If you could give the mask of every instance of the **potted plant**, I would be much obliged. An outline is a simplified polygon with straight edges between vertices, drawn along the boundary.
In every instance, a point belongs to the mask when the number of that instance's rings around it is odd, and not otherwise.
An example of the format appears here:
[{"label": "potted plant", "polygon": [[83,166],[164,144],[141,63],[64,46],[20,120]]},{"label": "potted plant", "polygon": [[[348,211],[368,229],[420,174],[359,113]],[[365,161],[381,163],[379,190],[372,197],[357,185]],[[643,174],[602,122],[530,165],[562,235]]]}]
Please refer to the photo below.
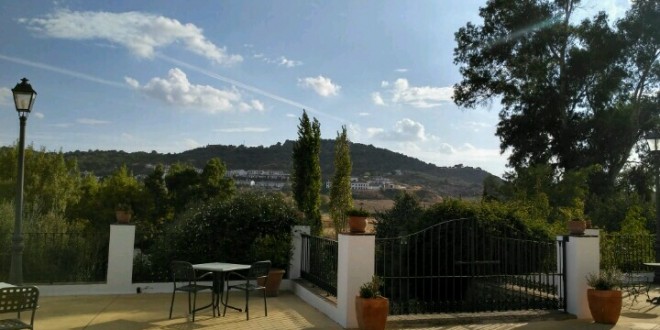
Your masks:
[{"label": "potted plant", "polygon": [[389,300],[381,295],[379,290],[382,284],[381,280],[378,276],[374,275],[371,281],[363,284],[360,288],[359,295],[355,298],[356,313],[359,329],[380,330],[385,329],[387,318],[389,311]]},{"label": "potted plant", "polygon": [[357,209],[355,208],[351,208],[346,213],[349,218],[349,229],[351,233],[364,233],[366,228],[366,220],[369,216],[369,212],[361,208]]},{"label": "potted plant", "polygon": [[622,292],[618,290],[621,286],[621,272],[615,269],[610,269],[602,271],[597,274],[589,274],[586,279],[588,284],[591,288],[587,292],[588,303],[590,311],[595,322],[607,324],[616,324],[620,315],[622,304]]},{"label": "potted plant", "polygon": [[[279,288],[284,275],[289,265],[292,254],[293,253],[290,234],[289,233],[276,236],[267,234],[256,238],[252,246],[252,260],[271,260],[272,266],[265,281],[266,295],[270,297],[277,296],[279,292]],[[259,285],[264,285],[263,280],[260,280]]]},{"label": "potted plant", "polygon": [[117,223],[126,224],[130,222],[132,215],[132,209],[129,203],[119,203],[115,208],[115,212]]}]

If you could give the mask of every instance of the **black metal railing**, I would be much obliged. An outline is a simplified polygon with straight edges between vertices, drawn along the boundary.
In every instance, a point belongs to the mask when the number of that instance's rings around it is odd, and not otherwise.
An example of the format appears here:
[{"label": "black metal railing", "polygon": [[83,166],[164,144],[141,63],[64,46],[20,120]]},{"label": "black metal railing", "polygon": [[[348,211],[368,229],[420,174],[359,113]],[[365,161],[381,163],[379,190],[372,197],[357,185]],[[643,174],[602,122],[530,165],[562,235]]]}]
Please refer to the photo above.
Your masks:
[{"label": "black metal railing", "polygon": [[[38,284],[106,282],[107,271],[109,238],[85,233],[23,233],[24,242],[23,261],[23,282]],[[0,252],[0,278],[8,278],[11,261],[11,248]]]},{"label": "black metal railing", "polygon": [[306,280],[324,290],[329,294],[335,296],[337,295],[337,277],[338,255],[338,242],[330,239],[302,234],[302,250],[301,273],[301,277]]},{"label": "black metal railing", "polygon": [[384,280],[383,295],[390,299],[390,311],[392,315],[403,314],[495,311],[538,309],[560,309],[564,307],[563,254],[557,252],[564,247],[553,241],[536,241],[500,237],[473,219],[460,219],[443,222],[413,234],[395,238],[377,238],[376,243],[376,273]]},{"label": "black metal railing", "polygon": [[601,235],[601,245],[600,249],[601,259],[600,269],[606,269],[615,268],[625,272],[643,272],[653,270],[649,267],[642,264],[645,262],[653,262],[655,259],[655,252],[654,248],[655,240],[655,235],[649,234],[633,234],[635,235],[616,233],[603,233]]}]

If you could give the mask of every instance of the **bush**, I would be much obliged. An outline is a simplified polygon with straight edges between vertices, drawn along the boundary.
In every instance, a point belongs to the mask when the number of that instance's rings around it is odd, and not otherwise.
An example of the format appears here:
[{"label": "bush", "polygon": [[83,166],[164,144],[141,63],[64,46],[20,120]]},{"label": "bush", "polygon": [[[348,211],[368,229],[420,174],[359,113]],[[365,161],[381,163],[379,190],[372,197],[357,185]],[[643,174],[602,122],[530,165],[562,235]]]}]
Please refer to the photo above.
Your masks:
[{"label": "bush", "polygon": [[291,227],[298,222],[298,214],[292,204],[286,200],[282,194],[260,192],[244,191],[229,200],[223,201],[218,200],[191,206],[170,225],[148,252],[153,269],[149,273],[166,275],[169,263],[173,260],[185,260],[192,263],[223,262],[250,264],[257,260],[270,259],[276,267],[287,268],[291,255]]},{"label": "bush", "polygon": [[590,273],[586,278],[588,286],[592,287],[596,290],[613,290],[621,287],[622,283],[621,281],[622,273],[613,267],[609,269],[603,270],[596,274]]}]

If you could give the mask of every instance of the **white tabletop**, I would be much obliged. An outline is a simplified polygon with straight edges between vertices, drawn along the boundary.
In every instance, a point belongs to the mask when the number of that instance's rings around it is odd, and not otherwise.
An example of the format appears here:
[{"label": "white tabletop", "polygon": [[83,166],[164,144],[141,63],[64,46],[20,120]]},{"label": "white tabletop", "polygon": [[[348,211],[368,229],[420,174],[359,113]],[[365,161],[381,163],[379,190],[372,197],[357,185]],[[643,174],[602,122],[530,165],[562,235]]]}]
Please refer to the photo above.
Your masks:
[{"label": "white tabletop", "polygon": [[660,267],[660,263],[652,262],[647,262],[643,264],[645,265],[655,267]]},{"label": "white tabletop", "polygon": [[194,269],[201,270],[216,272],[225,272],[232,271],[249,269],[252,265],[237,264],[217,262],[211,262],[213,263],[194,264],[193,267]]},{"label": "white tabletop", "polygon": [[3,282],[0,282],[0,289],[10,287],[14,287],[14,285],[7,283]]}]

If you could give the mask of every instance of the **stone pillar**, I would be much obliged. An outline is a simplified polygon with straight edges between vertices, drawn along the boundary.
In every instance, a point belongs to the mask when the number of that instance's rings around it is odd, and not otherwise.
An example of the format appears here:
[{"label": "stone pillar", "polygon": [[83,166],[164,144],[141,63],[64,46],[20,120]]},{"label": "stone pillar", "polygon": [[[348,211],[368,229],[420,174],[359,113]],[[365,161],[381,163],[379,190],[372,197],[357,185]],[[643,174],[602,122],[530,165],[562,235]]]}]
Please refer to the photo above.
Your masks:
[{"label": "stone pillar", "polygon": [[586,278],[588,274],[600,272],[600,248],[598,231],[591,231],[583,236],[565,236],[566,252],[566,282],[567,293],[566,302],[566,310],[569,314],[573,314],[579,319],[592,319],[591,314],[589,310],[587,298],[587,291],[588,287]]},{"label": "stone pillar", "polygon": [[358,328],[355,309],[355,298],[359,293],[359,289],[362,284],[370,281],[375,272],[375,234],[360,234],[340,233],[338,243],[337,296],[338,323],[345,328]]},{"label": "stone pillar", "polygon": [[108,258],[107,283],[109,292],[118,293],[134,293],[132,286],[132,278],[134,251],[135,231],[135,225],[129,224],[112,224],[110,227],[110,236]]},{"label": "stone pillar", "polygon": [[301,271],[302,253],[302,239],[301,235],[305,234],[309,235],[311,231],[309,226],[294,226],[292,230],[292,241],[293,251],[291,261],[289,268],[289,279],[293,280],[294,279],[300,278]]}]

